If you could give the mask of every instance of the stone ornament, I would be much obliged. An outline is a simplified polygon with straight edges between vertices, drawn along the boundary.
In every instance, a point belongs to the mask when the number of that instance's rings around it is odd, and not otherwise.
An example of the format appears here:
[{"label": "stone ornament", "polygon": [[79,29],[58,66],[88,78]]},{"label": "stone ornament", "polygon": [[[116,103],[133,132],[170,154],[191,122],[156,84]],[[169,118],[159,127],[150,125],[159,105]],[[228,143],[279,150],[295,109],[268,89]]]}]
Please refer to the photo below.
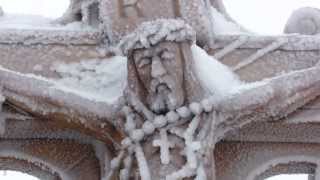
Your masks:
[{"label": "stone ornament", "polygon": [[284,33],[290,34],[295,33],[306,35],[315,35],[320,33],[320,10],[315,8],[308,7],[304,7],[294,11],[287,22],[286,27],[285,25]]}]

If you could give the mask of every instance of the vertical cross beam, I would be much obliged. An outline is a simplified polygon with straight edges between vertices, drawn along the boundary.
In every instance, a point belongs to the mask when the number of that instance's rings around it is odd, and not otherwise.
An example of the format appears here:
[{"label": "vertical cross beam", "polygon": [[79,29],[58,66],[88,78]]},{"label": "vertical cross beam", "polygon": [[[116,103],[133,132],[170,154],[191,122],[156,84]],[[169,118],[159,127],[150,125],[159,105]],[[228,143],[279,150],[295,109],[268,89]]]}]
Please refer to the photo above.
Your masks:
[{"label": "vertical cross beam", "polygon": [[181,10],[180,0],[172,0],[173,5],[173,9],[174,15],[177,19],[177,17],[182,17]]},{"label": "vertical cross beam", "polygon": [[144,17],[142,10],[140,8],[140,4],[139,6],[140,0],[119,0],[119,9],[120,17],[126,18],[130,17],[129,16],[128,10],[131,9],[135,10],[136,13],[138,17]]}]

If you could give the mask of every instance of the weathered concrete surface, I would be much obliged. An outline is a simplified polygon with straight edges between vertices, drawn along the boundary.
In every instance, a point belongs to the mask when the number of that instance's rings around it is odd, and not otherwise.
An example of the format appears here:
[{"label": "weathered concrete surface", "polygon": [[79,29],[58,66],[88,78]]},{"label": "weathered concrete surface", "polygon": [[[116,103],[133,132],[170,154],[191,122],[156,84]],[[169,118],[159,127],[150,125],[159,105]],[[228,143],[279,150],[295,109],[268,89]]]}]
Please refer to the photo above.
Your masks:
[{"label": "weathered concrete surface", "polygon": [[283,174],[309,174],[309,180],[314,180],[315,174],[317,166],[316,164],[303,162],[291,162],[287,164],[279,164],[270,168],[270,169],[266,171],[255,179],[258,180],[264,180],[269,177],[275,176]]},{"label": "weathered concrete surface", "polygon": [[[293,162],[306,163],[319,165],[320,159],[319,154],[320,146],[319,144],[303,143],[276,143],[254,142],[250,143],[242,142],[225,142],[217,144],[215,153],[217,173],[217,179],[222,180],[257,180],[258,176],[262,174],[267,171],[274,166],[281,164],[287,164]],[[289,168],[287,173],[291,173],[298,170]],[[299,169],[302,174],[304,169]],[[311,169],[306,169],[309,171]]]},{"label": "weathered concrete surface", "polygon": [[[259,50],[266,47],[272,43],[282,39],[289,41],[277,49],[266,54],[252,63],[236,71],[242,80],[250,82],[272,77],[286,73],[291,71],[303,69],[314,66],[320,60],[320,37],[314,36],[249,36],[247,42],[243,44],[235,50],[223,57],[220,61],[232,68]],[[208,52],[213,55],[224,47],[237,40],[240,36],[217,36],[215,39],[215,46]]]},{"label": "weathered concrete surface", "polygon": [[290,115],[282,120],[278,122],[273,122],[273,121],[261,123],[252,123],[245,126],[241,128],[226,135],[225,140],[229,141],[258,142],[271,142],[310,143],[320,143],[320,123],[319,125],[320,113],[319,111],[320,107],[320,98],[317,98],[306,105],[300,108]]},{"label": "weathered concrete surface", "polygon": [[305,142],[310,143],[320,143],[320,124],[314,123],[308,123],[292,124],[280,122],[276,123],[269,122],[267,123],[253,123],[247,126],[245,126],[239,130],[233,132],[226,135],[225,140],[229,141],[250,142],[280,142],[301,143]]}]

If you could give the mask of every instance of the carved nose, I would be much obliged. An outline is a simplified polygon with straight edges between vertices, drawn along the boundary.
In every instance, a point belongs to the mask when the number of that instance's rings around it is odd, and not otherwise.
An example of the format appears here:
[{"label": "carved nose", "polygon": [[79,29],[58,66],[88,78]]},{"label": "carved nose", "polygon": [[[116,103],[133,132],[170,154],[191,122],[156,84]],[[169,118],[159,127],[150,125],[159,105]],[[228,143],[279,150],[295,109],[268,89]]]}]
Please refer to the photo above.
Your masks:
[{"label": "carved nose", "polygon": [[157,56],[155,57],[153,57],[152,60],[152,67],[151,76],[154,78],[160,77],[166,74],[167,73],[166,70],[163,65],[160,58]]}]

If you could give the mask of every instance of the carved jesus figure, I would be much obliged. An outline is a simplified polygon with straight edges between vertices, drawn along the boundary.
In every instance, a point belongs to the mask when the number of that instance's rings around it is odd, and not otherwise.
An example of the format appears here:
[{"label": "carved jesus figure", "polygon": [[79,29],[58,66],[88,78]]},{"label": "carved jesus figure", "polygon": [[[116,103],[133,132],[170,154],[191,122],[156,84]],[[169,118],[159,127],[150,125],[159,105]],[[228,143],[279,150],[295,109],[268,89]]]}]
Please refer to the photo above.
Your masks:
[{"label": "carved jesus figure", "polygon": [[[203,91],[198,82],[194,80],[195,75],[192,68],[192,62],[187,59],[192,57],[190,47],[194,37],[190,26],[189,29],[184,29],[184,30],[177,28],[177,32],[172,32],[171,35],[176,34],[178,39],[172,41],[164,40],[167,37],[163,37],[157,41],[153,40],[154,39],[161,35],[161,30],[157,33],[145,31],[142,27],[140,35],[149,38],[144,40],[151,45],[148,47],[141,47],[144,37],[133,39],[128,38],[120,43],[123,47],[128,48],[127,45],[133,44],[128,55],[128,68],[129,74],[128,78],[129,88],[146,107],[156,114],[162,114],[175,109],[190,101],[191,99],[186,97],[192,97],[193,101],[195,99],[199,99]],[[163,21],[163,23],[158,22],[153,24],[155,28],[161,28],[164,32],[169,26],[177,26],[175,23],[180,21]],[[185,25],[182,21],[177,25],[180,26]],[[184,38],[179,37],[179,33],[184,34]],[[153,23],[149,23],[150,26]],[[149,35],[145,33],[151,33]]]},{"label": "carved jesus figure", "polygon": [[169,110],[173,110],[178,107],[182,105],[184,101],[184,93],[182,85],[183,79],[182,61],[180,52],[179,47],[172,43],[164,42],[154,47],[144,50],[138,50],[134,52],[133,56],[134,64],[137,70],[137,73],[140,78],[142,88],[146,90],[146,100],[147,106],[151,108],[153,112],[158,113],[168,112]]}]

